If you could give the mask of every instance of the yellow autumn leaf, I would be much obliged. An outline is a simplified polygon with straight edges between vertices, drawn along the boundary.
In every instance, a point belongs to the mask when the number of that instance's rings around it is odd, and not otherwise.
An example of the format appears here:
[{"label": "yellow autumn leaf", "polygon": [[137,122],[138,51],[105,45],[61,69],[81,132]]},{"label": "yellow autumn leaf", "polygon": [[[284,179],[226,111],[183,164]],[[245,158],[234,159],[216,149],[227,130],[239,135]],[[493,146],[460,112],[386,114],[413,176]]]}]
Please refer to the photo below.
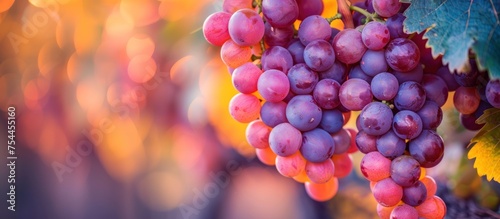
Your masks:
[{"label": "yellow autumn leaf", "polygon": [[484,124],[484,126],[471,141],[469,147],[471,148],[468,154],[469,159],[475,158],[474,166],[477,170],[480,176],[486,175],[488,180],[494,180],[500,183],[500,109],[493,108],[485,111],[483,115],[477,120],[477,123]]}]

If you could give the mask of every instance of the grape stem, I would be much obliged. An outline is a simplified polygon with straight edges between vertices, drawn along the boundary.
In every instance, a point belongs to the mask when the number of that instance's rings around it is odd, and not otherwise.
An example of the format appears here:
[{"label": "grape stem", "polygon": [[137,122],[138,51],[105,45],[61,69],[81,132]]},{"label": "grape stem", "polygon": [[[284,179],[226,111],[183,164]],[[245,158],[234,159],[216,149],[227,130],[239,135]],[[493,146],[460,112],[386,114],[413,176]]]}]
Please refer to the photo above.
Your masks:
[{"label": "grape stem", "polygon": [[340,19],[342,18],[342,14],[338,13],[337,14],[331,17],[325,19],[329,22],[328,23],[332,24],[331,23],[335,20]]},{"label": "grape stem", "polygon": [[345,26],[345,28],[354,28],[354,25],[352,16],[347,0],[337,0],[338,10],[341,15],[342,20]]},{"label": "grape stem", "polygon": [[365,10],[365,9],[352,5],[350,6],[350,10],[355,11],[362,14],[363,15],[367,18],[367,22],[371,20],[378,21],[382,21],[382,20],[378,18],[378,16],[374,13],[372,14]]}]

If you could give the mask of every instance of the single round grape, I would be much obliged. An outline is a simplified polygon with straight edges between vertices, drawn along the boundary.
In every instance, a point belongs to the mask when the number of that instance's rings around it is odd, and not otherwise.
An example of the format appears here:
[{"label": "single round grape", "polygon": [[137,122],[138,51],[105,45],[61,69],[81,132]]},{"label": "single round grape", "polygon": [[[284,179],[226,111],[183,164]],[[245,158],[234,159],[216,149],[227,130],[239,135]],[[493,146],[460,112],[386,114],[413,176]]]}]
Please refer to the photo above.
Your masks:
[{"label": "single round grape", "polygon": [[399,0],[373,0],[373,7],[376,13],[381,16],[384,17],[390,17],[398,13],[401,7],[401,2],[400,4]]},{"label": "single round grape", "polygon": [[297,39],[295,39],[291,41],[287,48],[292,57],[293,61],[294,64],[303,63],[305,63],[304,58],[304,52],[305,46]]},{"label": "single round grape", "polygon": [[357,65],[352,68],[351,69],[348,76],[349,79],[355,79],[353,78],[361,79],[369,83],[371,83],[371,82],[373,78],[374,77],[370,76],[363,71],[359,65]]},{"label": "single round grape", "polygon": [[345,129],[341,129],[341,130],[337,132],[332,134],[332,137],[335,143],[335,147],[334,154],[341,154],[346,153],[350,146],[351,140],[348,131],[345,130]]},{"label": "single round grape", "polygon": [[406,144],[404,140],[404,139],[399,138],[392,130],[389,130],[388,132],[382,135],[377,138],[376,143],[377,149],[381,154],[390,159],[393,159],[400,156],[404,154],[406,148]]},{"label": "single round grape", "polygon": [[257,87],[260,94],[265,100],[272,102],[278,102],[283,100],[288,94],[290,86],[287,76],[281,71],[272,69],[266,71],[262,73],[258,81]]},{"label": "single round grape", "polygon": [[390,33],[386,25],[377,21],[369,21],[365,26],[362,31],[362,40],[364,44],[368,49],[373,50],[380,50],[384,48],[387,44],[391,38],[390,37]]},{"label": "single round grape", "polygon": [[269,140],[268,142],[270,131],[271,133],[271,129],[267,126],[260,120],[254,120],[248,124],[245,134],[247,142],[253,147],[255,148],[259,148],[263,149],[264,148],[269,147]]},{"label": "single round grape", "polygon": [[416,208],[420,217],[428,219],[441,219],[445,217],[447,209],[445,204],[443,200],[437,196],[433,196],[424,201],[421,205],[417,206]]},{"label": "single round grape", "polygon": [[353,168],[353,162],[351,154],[343,153],[341,154],[334,154],[331,159],[334,163],[335,169],[334,173],[334,177],[341,178],[345,177],[349,175]]},{"label": "single round grape", "polygon": [[339,99],[343,106],[350,110],[357,111],[362,109],[373,100],[373,96],[370,89],[370,86],[365,80],[353,78],[348,80],[342,84],[339,90]]},{"label": "single round grape", "polygon": [[212,14],[207,17],[203,24],[203,33],[206,40],[213,45],[218,46],[222,46],[226,41],[230,39],[230,36],[228,30],[228,25],[231,14],[226,12],[219,11]]},{"label": "single round grape", "polygon": [[220,51],[221,55],[221,58],[224,63],[227,66],[231,68],[236,68],[250,61],[250,60],[252,53],[251,49],[248,47],[242,47],[236,44],[233,40],[229,39],[222,46]]},{"label": "single round grape", "polygon": [[401,186],[394,182],[394,180],[390,178],[385,178],[375,183],[375,184],[372,190],[373,194],[374,197],[377,202],[383,206],[388,207],[394,206],[400,202],[403,196],[403,190]]},{"label": "single round grape", "polygon": [[340,85],[338,82],[332,79],[323,79],[318,82],[314,88],[313,93],[313,97],[316,102],[321,108],[326,109],[333,109],[339,105],[340,103],[339,95]]},{"label": "single round grape", "polygon": [[230,100],[229,105],[229,111],[231,116],[237,121],[243,123],[248,123],[254,120],[259,117],[259,113],[261,107],[259,99],[255,96],[251,94],[246,94],[238,93]]},{"label": "single round grape", "polygon": [[294,177],[300,174],[305,169],[306,161],[300,153],[298,150],[297,152],[289,156],[285,157],[281,156],[277,156],[275,162],[276,168],[280,174],[286,177]]},{"label": "single round grape", "polygon": [[264,40],[269,47],[277,46],[286,47],[293,38],[294,34],[294,29],[292,25],[281,28],[278,28],[272,27],[270,23],[266,22],[265,25]]},{"label": "single round grape", "polygon": [[418,111],[417,112],[422,121],[423,130],[424,129],[436,129],[440,124],[443,118],[443,113],[441,108],[438,104],[433,101],[426,101],[422,108]]},{"label": "single round grape", "polygon": [[343,126],[344,121],[342,113],[340,111],[336,109],[331,109],[333,110],[323,110],[322,114],[322,118],[320,123],[319,126],[327,132],[332,134],[337,132],[341,130]]},{"label": "single round grape", "polygon": [[450,73],[448,66],[442,66],[437,70],[435,74],[445,81],[449,91],[454,91],[460,86],[455,79],[452,73]]},{"label": "single round grape", "polygon": [[407,72],[412,70],[419,64],[420,56],[420,52],[416,44],[412,41],[405,38],[397,38],[390,41],[387,46],[385,52],[385,57],[388,64],[391,68],[397,71]]},{"label": "single round grape", "polygon": [[373,151],[377,151],[376,144],[377,136],[367,134],[365,131],[362,130],[357,133],[355,141],[356,141],[356,145],[360,152],[364,153],[365,154],[369,153]]},{"label": "single round grape", "polygon": [[242,46],[251,46],[257,44],[262,38],[264,36],[265,28],[263,20],[257,12],[251,9],[241,9],[232,14],[229,20],[228,27],[229,34],[231,38],[237,45]]},{"label": "single round grape", "polygon": [[301,132],[294,127],[288,123],[281,123],[273,128],[270,133],[269,138],[269,144],[273,152],[279,156],[289,156],[297,152],[301,146],[302,142],[302,136]]},{"label": "single round grape", "polygon": [[473,114],[464,114],[460,113],[459,116],[459,120],[461,125],[466,129],[472,131],[476,131],[481,129],[484,125],[485,124],[478,124],[475,122],[478,118],[474,116],[474,112]]},{"label": "single round grape", "polygon": [[300,25],[298,31],[298,36],[303,45],[306,46],[311,42],[317,40],[328,40],[331,36],[332,31],[328,22],[326,19],[318,15],[311,15],[303,20]]},{"label": "single round grape", "polygon": [[421,131],[422,133],[423,126],[421,118],[415,112],[408,110],[403,110],[401,111],[400,111],[394,115],[392,127],[395,134],[398,136],[403,139],[413,139],[420,135]]},{"label": "single round grape", "polygon": [[328,78],[336,81],[341,84],[342,83],[344,83],[347,78],[347,69],[348,71],[346,64],[340,62],[336,60],[331,68],[330,68],[325,71],[319,72],[319,76],[320,80]]},{"label": "single round grape", "polygon": [[406,155],[401,156],[396,158],[392,161],[390,169],[390,175],[393,180],[399,185],[403,187],[407,187],[412,185],[417,182],[419,178],[421,173],[421,169],[419,164],[417,160],[416,160],[410,156]]},{"label": "single round grape", "polygon": [[382,72],[388,71],[388,67],[386,62],[385,59],[384,51],[382,50],[367,50],[363,56],[361,60],[360,65],[361,69],[368,75],[373,77]]},{"label": "single round grape", "polygon": [[322,0],[296,0],[299,9],[299,13],[298,20],[303,20],[308,17],[312,15],[321,15],[323,11],[324,7],[324,4]]},{"label": "single round grape", "polygon": [[327,70],[333,66],[335,59],[335,54],[331,44],[324,40],[316,40],[311,42],[305,47],[304,52],[304,61],[309,67],[315,71],[323,71]]},{"label": "single round grape", "polygon": [[262,68],[264,71],[272,69],[275,69],[281,71],[286,74],[287,74],[289,70],[293,65],[293,60],[291,55],[288,51],[288,50],[280,46],[275,46],[266,50],[262,55],[261,61],[262,63]]},{"label": "single round grape", "polygon": [[327,182],[322,184],[318,184],[311,182],[305,182],[305,189],[307,194],[314,200],[320,202],[324,202],[329,200],[335,196],[337,194],[338,190],[338,179],[334,177]]},{"label": "single round grape", "polygon": [[315,88],[316,84],[317,84],[319,79],[318,74],[308,67],[306,64],[301,63],[293,66],[290,69],[287,76],[289,80],[290,86],[291,91],[297,94],[308,94],[312,92]]},{"label": "single round grape", "polygon": [[439,76],[430,74],[425,74],[423,77],[421,84],[425,91],[427,100],[431,100],[438,104],[440,107],[444,105],[448,97],[448,88],[446,84]]},{"label": "single round grape", "polygon": [[367,49],[363,43],[361,34],[358,30],[352,29],[345,29],[338,33],[335,37],[332,43],[335,54],[336,59],[346,64],[353,64],[361,60],[363,55]]},{"label": "single round grape", "polygon": [[486,97],[488,101],[492,106],[496,108],[500,108],[500,80],[492,80],[488,82],[486,88]]},{"label": "single round grape", "polygon": [[399,89],[399,84],[397,78],[392,74],[387,72],[383,72],[378,74],[372,79],[371,86],[371,90],[373,94],[374,97],[380,100],[384,100],[387,101],[391,100],[396,96]]},{"label": "single round grape", "polygon": [[398,79],[399,84],[401,84],[408,81],[413,81],[419,83],[421,82],[424,74],[423,70],[422,65],[417,65],[414,69],[408,72],[393,71],[394,76]]},{"label": "single round grape", "polygon": [[475,87],[459,87],[455,92],[453,97],[453,101],[454,105],[458,112],[465,114],[470,114],[475,112],[479,106],[480,102],[480,98],[479,93]]},{"label": "single round grape", "polygon": [[390,171],[391,167],[391,161],[385,157],[377,151],[373,151],[365,155],[362,159],[360,164],[360,168],[363,175],[368,180],[373,182],[377,182],[383,179],[390,177],[391,175]]},{"label": "single round grape", "polygon": [[293,24],[298,17],[299,13],[297,4],[295,0],[263,0],[262,3],[262,12],[267,22],[268,22],[274,27],[285,27]]},{"label": "single round grape", "polygon": [[427,196],[427,191],[425,186],[422,182],[418,181],[416,183],[410,186],[406,187],[403,188],[403,196],[402,201],[408,205],[413,206],[417,206],[424,202],[426,200]]},{"label": "single round grape", "polygon": [[430,168],[436,166],[441,160],[444,154],[444,143],[442,138],[435,131],[429,130],[423,130],[421,134],[416,138],[409,142],[409,150],[412,157],[419,162],[421,167]]},{"label": "single round grape", "polygon": [[262,106],[260,112],[260,116],[263,123],[270,127],[274,127],[279,124],[282,123],[287,122],[286,113],[286,109],[287,103],[283,102],[284,101],[281,101],[277,102],[265,102]]},{"label": "single round grape", "polygon": [[372,102],[364,107],[357,119],[360,121],[360,125],[362,130],[368,134],[378,136],[383,134],[390,130],[391,128],[393,117],[393,113],[391,109],[385,104],[380,102]]},{"label": "single round grape", "polygon": [[330,134],[322,129],[317,128],[310,131],[304,132],[302,135],[302,146],[300,150],[305,159],[311,162],[322,162],[328,159],[332,156],[335,149],[335,144]]},{"label": "single round grape", "polygon": [[399,218],[410,219],[418,219],[419,217],[418,211],[413,207],[409,205],[398,205],[400,206],[396,206],[392,211],[390,215],[390,218],[394,218],[395,219]]},{"label": "single round grape", "polygon": [[325,183],[331,179],[334,176],[335,168],[333,161],[330,159],[326,159],[325,161],[321,162],[307,162],[305,168],[306,173],[309,178],[311,182],[321,184],[321,183]]},{"label": "single round grape", "polygon": [[387,19],[385,24],[386,24],[388,31],[389,29],[390,37],[391,39],[400,38],[407,38],[408,36],[408,34],[404,33],[403,28],[403,23],[406,18],[402,13],[398,13],[393,16],[392,16]]},{"label": "single round grape", "polygon": [[398,92],[394,99],[394,103],[397,109],[401,110],[405,110],[418,111],[424,104],[426,100],[426,94],[424,89],[421,84],[412,81],[408,81],[400,84]]},{"label": "single round grape", "polygon": [[232,78],[232,83],[235,88],[241,93],[250,94],[256,91],[257,91],[257,83],[259,78],[262,73],[262,70],[254,64],[250,62],[248,62],[234,69],[234,70],[231,76]]},{"label": "single round grape", "polygon": [[435,180],[430,176],[426,176],[420,180],[424,185],[426,189],[427,192],[426,197],[428,198],[432,198],[436,193],[437,189],[437,185]]},{"label": "single round grape", "polygon": [[295,127],[301,131],[307,131],[312,130],[318,126],[321,121],[322,111],[320,107],[316,104],[311,95],[297,95],[292,98],[289,102],[286,108],[286,116],[288,121]]}]

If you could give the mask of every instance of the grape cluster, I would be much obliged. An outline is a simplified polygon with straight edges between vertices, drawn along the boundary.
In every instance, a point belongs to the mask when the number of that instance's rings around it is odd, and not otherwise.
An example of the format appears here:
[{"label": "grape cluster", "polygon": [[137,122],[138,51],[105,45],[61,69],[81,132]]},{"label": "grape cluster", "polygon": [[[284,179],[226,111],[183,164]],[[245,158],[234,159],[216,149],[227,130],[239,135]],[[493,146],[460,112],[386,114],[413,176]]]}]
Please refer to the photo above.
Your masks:
[{"label": "grape cluster", "polygon": [[[260,5],[252,5],[252,1],[224,0],[223,11],[217,12],[208,17],[203,26],[204,35],[208,42],[221,47],[221,58],[231,71],[233,86],[240,92],[229,102],[229,110],[232,117],[239,122],[247,123],[246,136],[248,143],[255,148],[257,157],[266,165],[275,165],[279,173],[304,184],[307,192],[312,199],[319,201],[328,201],[338,192],[338,179],[347,176],[353,168],[351,153],[358,151],[354,141],[356,130],[344,128],[350,117],[350,111],[343,106],[339,97],[341,87],[347,77],[348,68],[346,63],[336,60],[336,54],[332,42],[334,36],[339,30],[331,27],[328,20],[320,16],[324,7],[323,1],[275,0],[263,0]],[[294,22],[301,22],[298,31],[294,27]]]}]

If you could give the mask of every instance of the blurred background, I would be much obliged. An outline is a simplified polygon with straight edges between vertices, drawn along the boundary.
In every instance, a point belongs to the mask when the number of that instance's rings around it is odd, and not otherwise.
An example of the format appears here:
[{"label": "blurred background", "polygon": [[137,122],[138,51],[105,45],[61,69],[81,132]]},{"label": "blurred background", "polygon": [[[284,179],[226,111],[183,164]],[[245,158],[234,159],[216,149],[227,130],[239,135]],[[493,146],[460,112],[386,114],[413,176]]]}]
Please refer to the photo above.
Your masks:
[{"label": "blurred background", "polygon": [[[244,133],[246,126],[233,120],[229,115],[227,106],[231,97],[238,92],[232,88],[229,72],[219,58],[219,49],[205,42],[201,29],[204,20],[209,14],[222,9],[222,0],[103,0],[99,1],[69,0],[0,0],[0,124],[7,123],[7,107],[16,106],[16,213],[7,210],[8,203],[3,201],[0,218],[36,218],[67,219],[135,218],[254,219],[376,218],[376,203],[369,190],[369,183],[361,177],[358,169],[361,153],[354,154],[354,170],[349,176],[340,180],[340,191],[330,202],[318,203],[308,198],[302,185],[280,175],[273,167],[265,166],[256,159],[252,148],[246,143]],[[427,171],[439,182],[439,193],[448,204],[449,211],[474,211],[491,213],[499,209],[499,186],[478,176],[470,161],[466,157],[466,146],[474,133],[466,131],[460,125],[457,112],[447,103],[445,120],[439,129],[446,142],[445,157],[440,165]],[[8,170],[5,165],[0,171],[0,190],[5,201],[9,191],[7,181]],[[0,142],[7,142],[7,126],[0,125]],[[337,9],[328,5],[333,1],[326,1],[325,6],[334,14]],[[6,146],[0,150],[1,159],[7,158]],[[353,120],[349,126],[355,127]]]}]

